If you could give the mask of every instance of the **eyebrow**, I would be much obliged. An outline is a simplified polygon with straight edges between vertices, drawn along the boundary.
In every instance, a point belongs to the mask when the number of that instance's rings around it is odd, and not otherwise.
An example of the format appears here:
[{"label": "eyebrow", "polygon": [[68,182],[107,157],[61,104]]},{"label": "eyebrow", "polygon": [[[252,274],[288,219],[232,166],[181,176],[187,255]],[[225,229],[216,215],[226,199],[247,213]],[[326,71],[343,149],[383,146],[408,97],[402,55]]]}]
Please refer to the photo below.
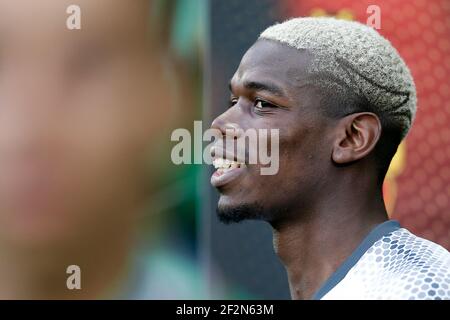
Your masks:
[{"label": "eyebrow", "polygon": [[[243,85],[246,89],[250,90],[259,91],[265,91],[273,94],[280,97],[284,97],[285,95],[283,90],[275,84],[268,82],[249,81],[245,81]],[[229,89],[232,93],[232,85],[230,81],[229,85]]]}]

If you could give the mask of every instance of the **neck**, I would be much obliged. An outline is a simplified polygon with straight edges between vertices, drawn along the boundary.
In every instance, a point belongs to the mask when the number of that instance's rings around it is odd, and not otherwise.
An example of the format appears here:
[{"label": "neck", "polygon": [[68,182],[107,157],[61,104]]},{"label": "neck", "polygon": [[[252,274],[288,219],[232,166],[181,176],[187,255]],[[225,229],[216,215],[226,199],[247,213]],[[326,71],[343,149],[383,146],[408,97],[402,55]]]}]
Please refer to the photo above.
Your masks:
[{"label": "neck", "polygon": [[[20,249],[2,245],[0,252],[0,299],[92,299],[107,296],[121,281],[125,271],[129,253],[133,240],[133,227],[122,224],[120,228],[109,226],[104,226],[92,234],[85,235],[77,241],[68,241],[57,247],[42,246],[42,248]],[[81,270],[81,289],[68,290],[67,279],[72,275],[66,273],[67,267],[71,265],[78,265]]]},{"label": "neck", "polygon": [[274,248],[287,270],[292,299],[311,299],[315,293],[321,286],[352,253],[371,230],[377,225],[387,220],[387,216],[380,191],[376,189],[370,190],[360,188],[354,183],[350,183],[351,188],[343,188],[342,184],[330,192],[322,190],[321,195],[331,195],[332,197],[298,212],[294,213],[288,216],[299,218],[285,220],[272,225],[274,229]]}]

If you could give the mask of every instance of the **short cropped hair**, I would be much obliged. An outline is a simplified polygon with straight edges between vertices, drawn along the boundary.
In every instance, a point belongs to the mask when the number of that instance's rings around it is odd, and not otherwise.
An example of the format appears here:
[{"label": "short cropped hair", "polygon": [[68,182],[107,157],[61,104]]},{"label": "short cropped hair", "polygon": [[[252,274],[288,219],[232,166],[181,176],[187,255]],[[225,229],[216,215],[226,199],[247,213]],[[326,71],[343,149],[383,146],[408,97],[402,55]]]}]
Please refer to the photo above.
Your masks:
[{"label": "short cropped hair", "polygon": [[366,105],[369,109],[364,111],[372,111],[380,117],[382,123],[389,126],[389,130],[399,132],[399,142],[405,137],[412,124],[416,111],[416,91],[413,79],[407,66],[391,43],[372,28],[358,22],[346,21],[328,17],[314,18],[307,18],[295,18],[272,26],[263,31],[259,38],[269,40],[278,41],[290,47],[311,52],[315,56],[309,70],[313,75],[327,75],[316,79],[317,83],[335,92],[342,91],[342,87],[350,89],[350,95],[356,95],[359,101]]}]

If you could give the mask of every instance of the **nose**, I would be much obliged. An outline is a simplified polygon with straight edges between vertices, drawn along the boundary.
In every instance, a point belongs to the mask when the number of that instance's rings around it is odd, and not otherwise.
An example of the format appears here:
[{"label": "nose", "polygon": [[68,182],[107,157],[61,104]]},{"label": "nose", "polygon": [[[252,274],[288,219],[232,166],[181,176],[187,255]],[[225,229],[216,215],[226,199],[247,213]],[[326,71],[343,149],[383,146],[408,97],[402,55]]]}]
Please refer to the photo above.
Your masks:
[{"label": "nose", "polygon": [[238,123],[234,122],[230,119],[230,114],[231,109],[230,109],[225,112],[217,117],[212,123],[211,128],[219,130],[222,133],[223,137],[230,138],[238,138],[240,137],[242,133],[242,129],[240,125]]}]

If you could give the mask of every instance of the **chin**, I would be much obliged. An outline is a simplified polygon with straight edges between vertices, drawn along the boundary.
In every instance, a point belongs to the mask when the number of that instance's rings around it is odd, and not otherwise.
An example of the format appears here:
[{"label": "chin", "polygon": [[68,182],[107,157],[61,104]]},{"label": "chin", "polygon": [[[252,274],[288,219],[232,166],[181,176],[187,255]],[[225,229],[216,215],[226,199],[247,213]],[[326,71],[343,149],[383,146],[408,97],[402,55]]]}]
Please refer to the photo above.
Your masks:
[{"label": "chin", "polygon": [[250,203],[232,203],[228,201],[222,196],[219,201],[217,208],[217,212],[219,220],[225,224],[238,223],[247,220],[269,220],[269,216],[265,215],[265,211],[260,204],[256,202]]},{"label": "chin", "polygon": [[217,214],[220,221],[226,224],[238,223],[247,220],[256,220],[265,221],[271,224],[288,218],[292,212],[292,207],[286,203],[275,205],[269,205],[265,204],[261,201],[237,201],[229,196],[221,195],[217,208]]}]

